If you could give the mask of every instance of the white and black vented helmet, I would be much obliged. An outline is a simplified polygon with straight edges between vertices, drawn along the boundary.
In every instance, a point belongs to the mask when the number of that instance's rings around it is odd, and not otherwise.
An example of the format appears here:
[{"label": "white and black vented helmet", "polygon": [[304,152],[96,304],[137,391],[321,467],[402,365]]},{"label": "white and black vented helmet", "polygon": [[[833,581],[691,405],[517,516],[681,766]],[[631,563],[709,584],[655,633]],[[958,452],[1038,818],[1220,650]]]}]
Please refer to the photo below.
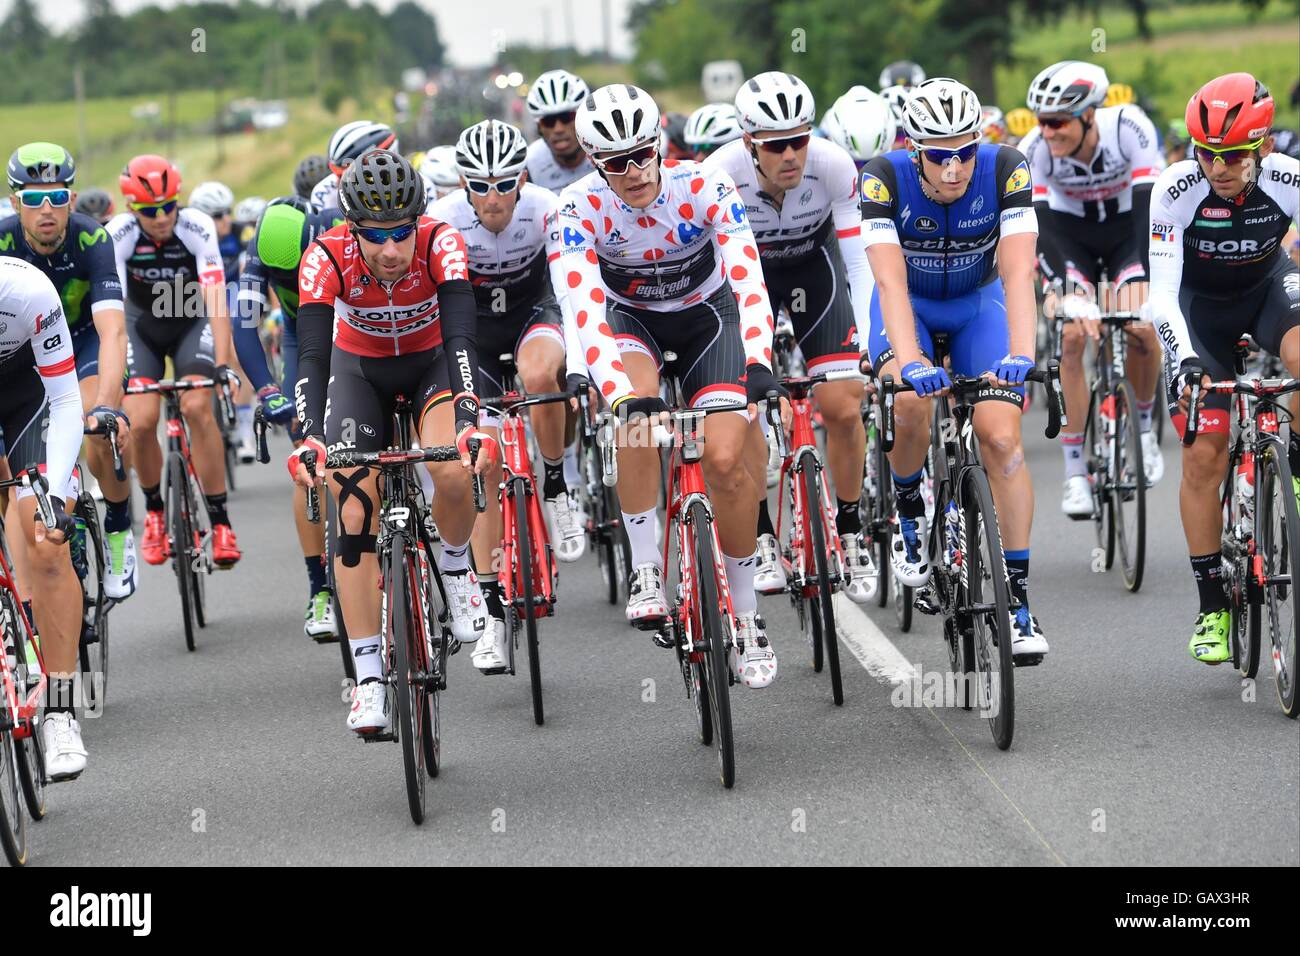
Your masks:
[{"label": "white and black vented helmet", "polygon": [[421,215],[427,203],[424,180],[409,162],[398,153],[379,149],[364,154],[351,164],[339,180],[339,198],[342,211],[349,221],[372,220],[382,222],[397,222]]},{"label": "white and black vented helmet", "polygon": [[951,78],[941,77],[926,80],[910,92],[903,114],[903,127],[908,137],[914,141],[951,137],[979,132],[982,120],[981,106],[974,92],[963,84]]},{"label": "white and black vented helmet", "polygon": [[459,171],[456,165],[456,147],[451,145],[436,146],[427,151],[419,169],[420,174],[432,183],[439,199],[449,191],[459,187]]},{"label": "white and black vented helmet", "polygon": [[890,63],[882,70],[878,82],[881,89],[896,85],[900,85],[906,88],[916,87],[926,80],[926,72],[916,63],[909,60],[901,60]]},{"label": "white and black vented helmet", "polygon": [[732,103],[711,103],[701,107],[694,111],[687,120],[684,132],[684,140],[690,148],[715,147],[740,138],[744,134],[739,124],[739,114]]},{"label": "white and black vented helmet", "polygon": [[883,97],[859,84],[851,88],[837,100],[822,118],[821,126],[828,139],[844,148],[857,162],[861,163],[893,148],[896,132],[896,123],[891,106]]},{"label": "white and black vented helmet", "polygon": [[1062,112],[1078,115],[1090,107],[1101,107],[1104,103],[1109,87],[1109,80],[1103,67],[1081,61],[1062,61],[1044,69],[1031,82],[1027,96],[1027,106],[1034,113]]},{"label": "white and black vented helmet", "polygon": [[742,84],[735,97],[735,104],[742,128],[750,133],[787,131],[812,122],[815,114],[815,104],[812,92],[804,81],[792,74],[772,71],[756,75]]},{"label": "white and black vented helmet", "polygon": [[575,125],[576,135],[584,151],[588,153],[625,151],[650,142],[658,142],[661,133],[659,108],[651,96],[644,90],[628,84],[615,84],[602,87],[589,94],[578,110]]},{"label": "white and black vented helmet", "polygon": [[461,133],[456,146],[456,168],[467,178],[485,179],[511,175],[521,171],[526,167],[527,144],[521,132],[515,127],[495,119],[487,119],[467,128]]},{"label": "white and black vented helmet", "polygon": [[330,168],[337,175],[341,175],[348,165],[363,153],[373,149],[387,149],[398,153],[399,149],[396,135],[390,127],[384,124],[365,120],[360,120],[345,124],[334,133],[330,140],[327,153]]},{"label": "white and black vented helmet", "polygon": [[233,192],[225,184],[214,181],[207,181],[199,184],[191,191],[187,205],[214,217],[224,213],[231,214],[235,202]]},{"label": "white and black vented helmet", "polygon": [[533,119],[564,112],[576,111],[589,94],[588,86],[579,76],[562,69],[543,72],[533,81],[526,99],[526,108]]}]

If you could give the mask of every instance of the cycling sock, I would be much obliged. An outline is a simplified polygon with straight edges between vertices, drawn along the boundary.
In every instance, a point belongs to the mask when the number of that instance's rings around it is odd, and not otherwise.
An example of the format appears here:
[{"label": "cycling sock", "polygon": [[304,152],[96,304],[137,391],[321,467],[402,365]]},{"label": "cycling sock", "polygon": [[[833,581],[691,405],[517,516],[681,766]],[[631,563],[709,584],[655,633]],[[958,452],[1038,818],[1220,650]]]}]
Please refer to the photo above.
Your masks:
[{"label": "cycling sock", "polygon": [[348,639],[353,659],[357,683],[359,685],[372,681],[379,680],[382,676],[382,665],[380,652],[381,642],[379,634],[360,639]]},{"label": "cycling sock", "polygon": [[765,498],[760,501],[757,528],[758,535],[769,535],[775,537],[775,531],[769,511],[768,500]]},{"label": "cycling sock", "polygon": [[633,514],[621,512],[630,547],[633,568],[646,564],[653,564],[662,571],[662,558],[656,509],[652,508],[641,513]]},{"label": "cycling sock", "polygon": [[1154,400],[1150,401],[1143,401],[1139,400],[1137,404],[1139,416],[1140,433],[1146,433],[1151,431],[1153,422],[1153,418]]},{"label": "cycling sock", "polygon": [[1030,548],[1018,550],[1005,550],[1004,554],[1006,569],[1012,596],[1024,607],[1028,608],[1027,592],[1029,572]]},{"label": "cycling sock", "polygon": [[487,610],[492,617],[498,620],[505,620],[504,610],[501,600],[501,593],[499,577],[496,573],[489,575],[480,573],[478,577]]},{"label": "cycling sock", "polygon": [[469,568],[469,541],[460,546],[452,546],[444,539],[438,562],[439,569],[445,574],[450,573],[466,573]]},{"label": "cycling sock", "polygon": [[240,440],[252,444],[254,440],[254,409],[252,405],[236,405],[236,412],[237,432]]},{"label": "cycling sock", "polygon": [[105,508],[104,529],[106,533],[114,533],[130,530],[131,522],[129,506],[129,498],[118,502],[111,501],[104,497]]},{"label": "cycling sock", "polygon": [[749,556],[742,558],[734,558],[724,554],[724,560],[728,585],[731,594],[733,611],[737,616],[757,612],[757,598],[753,583],[757,560],[757,550]]},{"label": "cycling sock", "polygon": [[862,526],[858,500],[847,501],[837,498],[836,530],[838,535],[857,534],[862,531]]},{"label": "cycling sock", "polygon": [[564,475],[564,459],[553,460],[543,456],[544,473],[543,482],[543,494],[545,499],[550,500],[558,498],[568,492]]},{"label": "cycling sock", "polygon": [[895,501],[898,514],[904,517],[915,518],[923,517],[925,513],[925,504],[921,489],[923,470],[919,470],[912,475],[903,477],[893,473],[891,469],[895,490]]},{"label": "cycling sock", "polygon": [[75,717],[74,698],[74,678],[61,678],[50,676],[48,683],[47,698],[45,710],[46,714],[61,713],[67,713]]},{"label": "cycling sock", "polygon": [[164,511],[164,504],[160,492],[160,485],[157,484],[153,486],[145,486],[141,485],[141,490],[144,496],[146,504],[147,511]]},{"label": "cycling sock", "polygon": [[576,440],[566,448],[563,457],[564,469],[563,473],[565,482],[568,487],[580,487],[582,483],[578,443]]},{"label": "cycling sock", "polygon": [[35,621],[30,600],[24,600],[22,605],[28,621],[31,625],[34,633],[35,631]]},{"label": "cycling sock", "polygon": [[306,556],[304,560],[309,578],[309,598],[313,598],[316,594],[329,590],[323,555]]},{"label": "cycling sock", "polygon": [[1064,459],[1066,478],[1081,477],[1087,477],[1087,463],[1084,453],[1084,433],[1069,433],[1061,432],[1060,437],[1061,447]]},{"label": "cycling sock", "polygon": [[1189,557],[1199,593],[1200,611],[1203,614],[1227,609],[1229,605],[1222,578],[1222,556],[1220,551],[1209,554]]},{"label": "cycling sock", "polygon": [[214,495],[204,495],[211,525],[225,525],[229,526],[230,522],[226,507],[227,499],[226,493]]},{"label": "cycling sock", "polygon": [[1300,477],[1300,429],[1293,428],[1290,433],[1289,443],[1288,460],[1292,473],[1293,478]]}]

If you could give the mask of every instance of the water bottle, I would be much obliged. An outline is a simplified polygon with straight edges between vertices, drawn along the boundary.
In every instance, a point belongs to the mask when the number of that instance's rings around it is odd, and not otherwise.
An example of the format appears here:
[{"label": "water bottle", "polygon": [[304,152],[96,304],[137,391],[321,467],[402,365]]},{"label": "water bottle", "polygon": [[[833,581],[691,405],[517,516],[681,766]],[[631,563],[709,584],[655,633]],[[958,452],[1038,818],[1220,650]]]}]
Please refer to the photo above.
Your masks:
[{"label": "water bottle", "polygon": [[1238,532],[1240,536],[1245,537],[1253,533],[1254,489],[1254,459],[1253,452],[1247,452],[1238,466],[1235,479],[1238,508]]},{"label": "water bottle", "polygon": [[957,507],[954,500],[949,500],[946,506],[944,516],[947,564],[952,565],[958,552],[959,544],[959,519]]},{"label": "water bottle", "polygon": [[74,528],[69,543],[72,562],[79,580],[84,580],[88,573],[87,541],[88,537],[87,526],[83,518],[78,515],[74,515]]}]

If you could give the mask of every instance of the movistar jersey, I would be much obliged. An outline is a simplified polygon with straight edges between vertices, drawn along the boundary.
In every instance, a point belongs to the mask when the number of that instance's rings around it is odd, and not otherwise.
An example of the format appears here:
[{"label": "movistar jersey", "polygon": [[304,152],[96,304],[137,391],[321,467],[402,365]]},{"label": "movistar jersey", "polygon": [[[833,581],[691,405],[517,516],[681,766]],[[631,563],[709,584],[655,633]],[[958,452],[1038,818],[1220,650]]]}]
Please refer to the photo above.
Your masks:
[{"label": "movistar jersey", "polygon": [[884,242],[901,245],[906,263],[908,288],[915,297],[944,300],[962,297],[996,277],[996,249],[1001,237],[1022,233],[1037,233],[1036,217],[1031,204],[1031,178],[1026,158],[1011,146],[986,144],[979,146],[973,175],[966,193],[953,203],[941,204],[925,196],[917,169],[907,150],[897,150],[872,159],[863,168],[860,179],[861,204],[866,246]]},{"label": "movistar jersey", "polygon": [[36,252],[28,245],[18,217],[0,219],[0,255],[11,256],[27,261],[39,269],[51,280],[61,299],[73,340],[93,329],[93,314],[106,309],[123,310],[123,292],[107,230],[91,217],[74,212],[70,214],[63,245],[55,254],[48,256]]}]

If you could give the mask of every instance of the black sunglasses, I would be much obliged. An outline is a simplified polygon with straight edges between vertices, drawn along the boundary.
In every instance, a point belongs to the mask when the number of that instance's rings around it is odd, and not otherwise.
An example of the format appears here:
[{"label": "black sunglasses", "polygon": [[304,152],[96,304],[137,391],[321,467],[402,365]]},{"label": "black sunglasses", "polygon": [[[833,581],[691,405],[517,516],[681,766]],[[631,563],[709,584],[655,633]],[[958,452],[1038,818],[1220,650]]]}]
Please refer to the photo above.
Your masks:
[{"label": "black sunglasses", "polygon": [[955,157],[959,162],[964,163],[968,162],[974,158],[978,151],[981,142],[977,140],[958,148],[927,147],[918,149],[920,153],[931,162],[941,166]]},{"label": "black sunglasses", "polygon": [[804,149],[808,144],[811,138],[810,132],[793,136],[753,140],[763,151],[777,155],[784,154],[787,148],[791,148],[797,151]]},{"label": "black sunglasses", "polygon": [[558,123],[570,124],[574,123],[576,116],[576,111],[567,111],[542,117],[537,121],[542,128],[550,129]]}]

